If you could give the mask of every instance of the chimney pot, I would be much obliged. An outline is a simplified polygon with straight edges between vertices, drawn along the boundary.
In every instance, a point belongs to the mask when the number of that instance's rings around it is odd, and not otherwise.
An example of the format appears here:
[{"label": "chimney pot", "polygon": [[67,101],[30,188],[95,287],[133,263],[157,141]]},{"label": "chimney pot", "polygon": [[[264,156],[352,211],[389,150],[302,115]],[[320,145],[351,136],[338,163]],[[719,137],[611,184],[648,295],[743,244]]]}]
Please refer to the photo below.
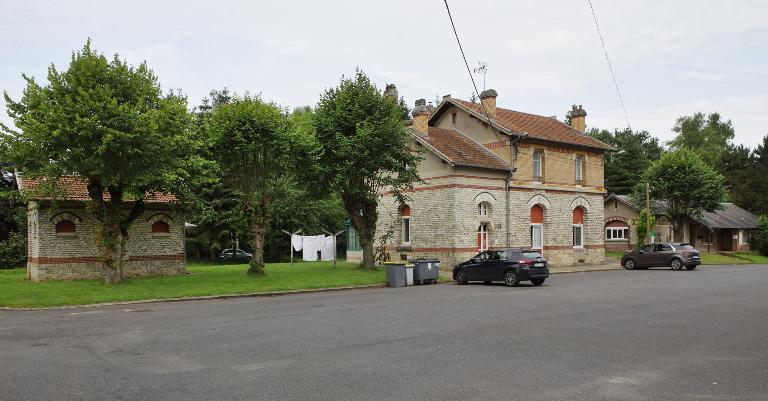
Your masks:
[{"label": "chimney pot", "polygon": [[413,128],[417,130],[420,134],[424,135],[428,135],[428,121],[430,116],[432,112],[432,108],[427,106],[424,98],[415,101],[415,106],[412,112],[413,122]]},{"label": "chimney pot", "polygon": [[481,105],[490,118],[496,118],[496,100],[498,93],[493,89],[488,89],[480,93]]},{"label": "chimney pot", "polygon": [[577,106],[573,104],[572,110],[569,115],[571,122],[571,126],[578,131],[585,134],[586,127],[585,118],[587,115],[586,111],[583,109],[582,105]]}]

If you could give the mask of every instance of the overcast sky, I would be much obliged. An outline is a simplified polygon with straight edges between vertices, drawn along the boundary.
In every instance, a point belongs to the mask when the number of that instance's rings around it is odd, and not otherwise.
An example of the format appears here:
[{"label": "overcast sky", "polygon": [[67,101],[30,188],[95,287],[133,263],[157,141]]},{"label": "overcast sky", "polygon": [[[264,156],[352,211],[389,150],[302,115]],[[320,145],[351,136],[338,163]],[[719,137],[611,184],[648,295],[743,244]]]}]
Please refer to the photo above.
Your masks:
[{"label": "overcast sky", "polygon": [[[117,53],[134,65],[146,60],[165,89],[181,88],[194,106],[213,88],[227,87],[236,92],[251,91],[287,107],[314,105],[323,89],[336,85],[342,74],[352,74],[356,65],[362,68],[380,88],[394,82],[411,107],[417,98],[433,99],[447,94],[467,100],[473,90],[453,36],[442,0],[327,1],[66,1],[0,0],[0,87],[18,100],[23,88],[22,71],[42,81],[51,62],[61,70],[67,67],[71,53],[91,37],[95,48],[109,55]],[[719,112],[734,123],[737,143],[755,146],[768,131],[768,1],[622,1],[592,0],[633,128],[647,130],[665,141],[673,136],[671,130],[677,117],[698,112]],[[582,104],[588,113],[587,126],[612,129],[626,126],[587,1],[449,0],[470,65],[487,62],[487,87],[498,90],[498,106],[562,119],[571,104]],[[8,123],[4,102],[0,100],[0,121]],[[482,92],[482,76],[477,77]]]}]

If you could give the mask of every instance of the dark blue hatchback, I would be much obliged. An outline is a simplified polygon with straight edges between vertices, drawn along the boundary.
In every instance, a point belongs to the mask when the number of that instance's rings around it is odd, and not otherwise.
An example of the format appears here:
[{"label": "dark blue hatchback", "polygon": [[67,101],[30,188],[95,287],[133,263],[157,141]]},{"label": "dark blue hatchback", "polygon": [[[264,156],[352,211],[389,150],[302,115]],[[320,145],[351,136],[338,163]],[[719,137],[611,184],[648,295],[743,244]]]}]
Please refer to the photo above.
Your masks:
[{"label": "dark blue hatchback", "polygon": [[538,251],[519,249],[502,249],[481,252],[469,260],[454,267],[453,272],[453,277],[457,284],[462,285],[472,281],[481,281],[488,283],[495,281],[503,281],[508,286],[514,287],[518,285],[520,281],[528,281],[537,286],[542,285],[549,276],[549,271],[546,259]]}]

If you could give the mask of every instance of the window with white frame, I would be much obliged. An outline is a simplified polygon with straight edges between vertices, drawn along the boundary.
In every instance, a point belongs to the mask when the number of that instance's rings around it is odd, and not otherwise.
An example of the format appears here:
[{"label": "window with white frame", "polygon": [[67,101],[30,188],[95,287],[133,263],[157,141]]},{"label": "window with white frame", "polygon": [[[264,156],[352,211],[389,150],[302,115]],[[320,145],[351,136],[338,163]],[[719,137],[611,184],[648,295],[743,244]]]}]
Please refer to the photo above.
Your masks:
[{"label": "window with white frame", "polygon": [[410,243],[410,216],[403,216],[402,219],[402,241],[405,245]]},{"label": "window with white frame", "polygon": [[478,204],[478,215],[482,217],[486,217],[490,215],[490,204],[487,202],[482,202]]},{"label": "window with white frame", "polygon": [[533,155],[533,179],[536,181],[541,181],[543,177],[543,151],[539,150],[534,150]]},{"label": "window with white frame", "polygon": [[625,240],[629,239],[629,228],[625,227],[606,227],[606,240]]},{"label": "window with white frame", "polygon": [[543,224],[531,224],[531,249],[543,249]]},{"label": "window with white frame", "polygon": [[584,180],[584,165],[585,159],[583,155],[577,155],[575,158],[575,180],[577,184],[583,184]]},{"label": "window with white frame", "polygon": [[479,227],[477,233],[477,240],[478,250],[481,252],[489,249],[489,229],[488,224],[482,223]]}]

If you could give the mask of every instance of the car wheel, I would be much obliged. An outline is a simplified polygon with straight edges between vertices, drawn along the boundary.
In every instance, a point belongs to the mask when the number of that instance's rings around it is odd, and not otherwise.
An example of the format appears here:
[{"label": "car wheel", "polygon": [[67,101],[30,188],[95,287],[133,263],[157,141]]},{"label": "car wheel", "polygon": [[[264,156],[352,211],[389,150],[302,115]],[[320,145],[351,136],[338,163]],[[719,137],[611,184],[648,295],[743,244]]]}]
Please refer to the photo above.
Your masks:
[{"label": "car wheel", "polygon": [[634,260],[630,259],[627,259],[624,264],[624,268],[627,270],[631,270],[635,269],[635,264]]},{"label": "car wheel", "polygon": [[687,268],[685,269],[689,270],[693,270],[697,268],[697,265],[690,265],[685,267]]},{"label": "car wheel", "polygon": [[506,272],[504,277],[505,281],[505,284],[510,287],[516,287],[519,283],[519,279],[517,275],[514,271],[509,271],[507,272]]},{"label": "car wheel", "polygon": [[541,278],[539,279],[531,279],[531,283],[535,286],[541,286],[545,281],[545,279]]},{"label": "car wheel", "polygon": [[468,282],[466,273],[462,270],[458,270],[455,275],[455,280],[458,285],[463,285],[467,283]]},{"label": "car wheel", "polygon": [[678,271],[683,269],[683,265],[680,259],[674,258],[670,263],[670,267],[674,270]]}]

